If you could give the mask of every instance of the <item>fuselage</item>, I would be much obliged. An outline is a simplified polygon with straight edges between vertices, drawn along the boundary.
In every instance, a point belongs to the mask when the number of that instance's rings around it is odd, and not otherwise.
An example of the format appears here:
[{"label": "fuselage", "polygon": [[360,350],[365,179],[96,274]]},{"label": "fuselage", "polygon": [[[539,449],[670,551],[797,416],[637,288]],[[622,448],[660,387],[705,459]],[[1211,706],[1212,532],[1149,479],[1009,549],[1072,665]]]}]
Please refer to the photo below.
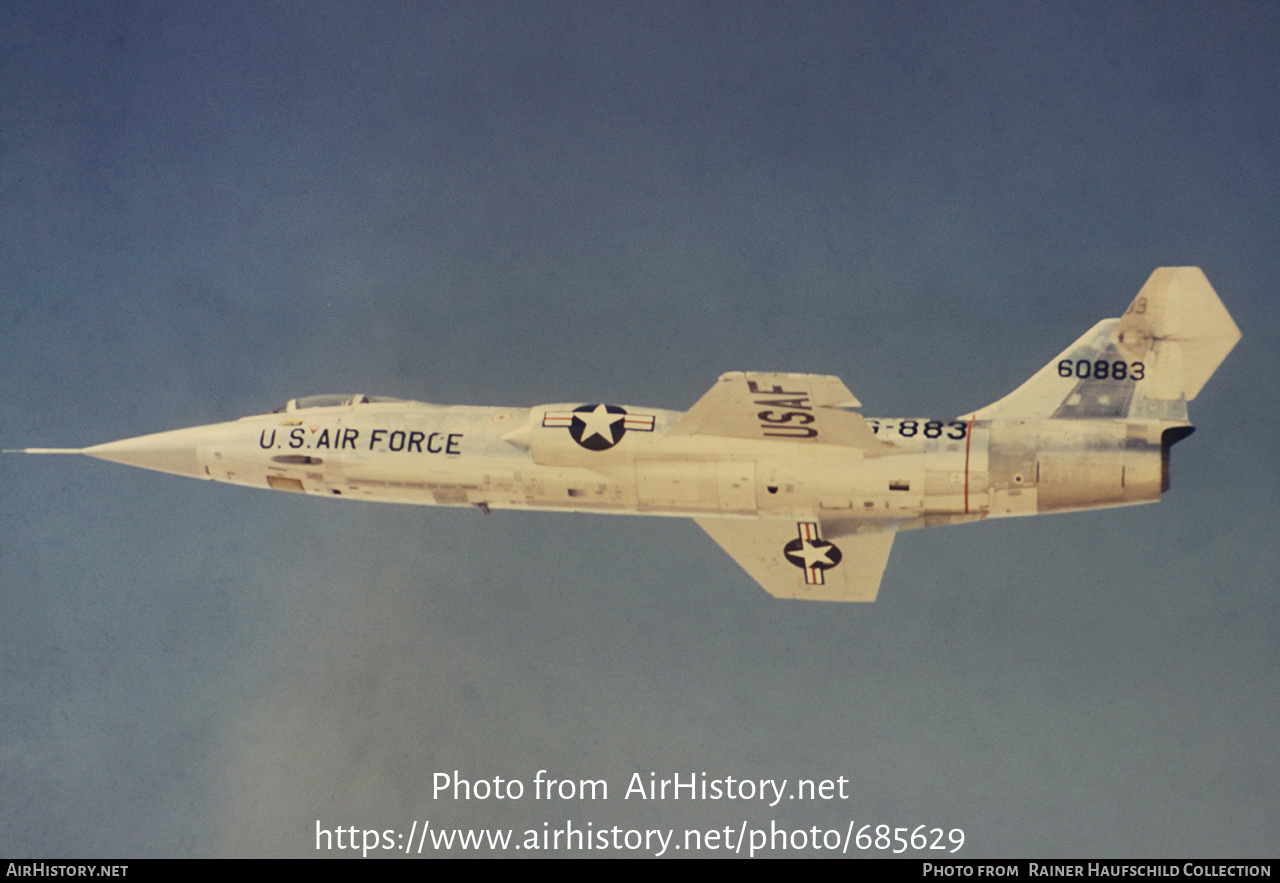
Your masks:
[{"label": "fuselage", "polygon": [[1018,421],[911,418],[867,418],[883,448],[875,457],[857,448],[819,443],[792,424],[762,424],[759,439],[666,434],[684,412],[651,408],[557,404],[525,408],[449,406],[358,396],[295,400],[277,412],[101,445],[84,451],[98,457],[210,480],[335,498],[413,504],[680,516],[783,517],[815,511],[825,519],[899,523],[900,528],[1156,501],[1167,473],[1168,431],[1180,428],[1165,421],[1032,420]]}]

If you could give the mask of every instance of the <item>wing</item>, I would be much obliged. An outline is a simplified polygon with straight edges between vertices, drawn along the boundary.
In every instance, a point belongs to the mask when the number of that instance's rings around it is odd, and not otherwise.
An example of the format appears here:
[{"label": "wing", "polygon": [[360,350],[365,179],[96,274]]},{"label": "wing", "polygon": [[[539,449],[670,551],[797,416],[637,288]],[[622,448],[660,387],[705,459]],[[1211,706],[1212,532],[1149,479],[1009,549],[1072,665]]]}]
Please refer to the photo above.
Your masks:
[{"label": "wing", "polygon": [[741,519],[700,518],[695,520],[737,563],[771,595],[782,598],[834,601],[875,601],[894,538],[894,527],[888,524],[884,531],[824,539],[819,520]]},{"label": "wing", "polygon": [[828,444],[859,448],[869,455],[880,454],[885,447],[855,409],[861,405],[840,379],[829,375],[730,372],[720,376],[717,383],[667,431],[666,435],[707,435],[723,437]]}]

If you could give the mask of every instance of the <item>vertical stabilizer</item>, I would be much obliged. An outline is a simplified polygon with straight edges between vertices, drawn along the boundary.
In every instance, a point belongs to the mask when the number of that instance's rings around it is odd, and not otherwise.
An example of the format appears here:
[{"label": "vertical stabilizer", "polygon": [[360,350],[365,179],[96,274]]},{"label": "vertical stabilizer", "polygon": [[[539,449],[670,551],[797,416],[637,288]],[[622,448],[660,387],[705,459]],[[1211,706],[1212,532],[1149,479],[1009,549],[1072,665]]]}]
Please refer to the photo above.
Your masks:
[{"label": "vertical stabilizer", "polygon": [[1017,420],[1053,418],[1070,419],[1154,419],[1172,422],[1187,422],[1186,402],[1194,398],[1242,335],[1201,270],[1194,267],[1167,267],[1155,269],[1121,319],[1102,320],[1011,394],[963,418]]}]

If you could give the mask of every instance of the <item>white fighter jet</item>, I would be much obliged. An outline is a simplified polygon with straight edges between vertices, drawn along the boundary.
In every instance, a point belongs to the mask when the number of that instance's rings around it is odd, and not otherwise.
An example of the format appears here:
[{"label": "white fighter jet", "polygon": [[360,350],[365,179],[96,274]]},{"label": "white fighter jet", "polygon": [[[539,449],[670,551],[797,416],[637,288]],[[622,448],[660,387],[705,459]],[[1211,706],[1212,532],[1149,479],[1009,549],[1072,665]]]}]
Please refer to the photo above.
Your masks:
[{"label": "white fighter jet", "polygon": [[1198,267],[1157,268],[1121,318],[1102,320],[1013,392],[985,408],[950,418],[865,418],[853,393],[835,376],[757,372],[728,372],[687,412],[600,403],[556,403],[527,408],[446,406],[368,395],[329,395],[294,399],[275,411],[230,422],[147,435],[79,449],[25,449],[26,454],[75,453],[178,475],[331,498],[433,505],[691,517],[768,592],[776,597],[836,601],[874,601],[897,531],[980,520],[1155,502],[1169,486],[1169,447],[1192,432],[1186,407],[1237,342],[1240,332]]}]

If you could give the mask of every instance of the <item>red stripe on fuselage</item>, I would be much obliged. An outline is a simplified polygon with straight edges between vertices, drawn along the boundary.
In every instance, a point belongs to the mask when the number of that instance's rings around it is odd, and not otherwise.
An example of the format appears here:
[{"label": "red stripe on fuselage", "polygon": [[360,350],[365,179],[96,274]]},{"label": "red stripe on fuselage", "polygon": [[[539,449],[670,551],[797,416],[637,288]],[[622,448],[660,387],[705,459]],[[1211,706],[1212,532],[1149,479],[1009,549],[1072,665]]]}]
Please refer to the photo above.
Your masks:
[{"label": "red stripe on fuselage", "polygon": [[969,514],[969,479],[970,457],[970,449],[972,437],[973,419],[969,419],[966,431],[966,452],[964,482],[964,510],[965,514]]}]

